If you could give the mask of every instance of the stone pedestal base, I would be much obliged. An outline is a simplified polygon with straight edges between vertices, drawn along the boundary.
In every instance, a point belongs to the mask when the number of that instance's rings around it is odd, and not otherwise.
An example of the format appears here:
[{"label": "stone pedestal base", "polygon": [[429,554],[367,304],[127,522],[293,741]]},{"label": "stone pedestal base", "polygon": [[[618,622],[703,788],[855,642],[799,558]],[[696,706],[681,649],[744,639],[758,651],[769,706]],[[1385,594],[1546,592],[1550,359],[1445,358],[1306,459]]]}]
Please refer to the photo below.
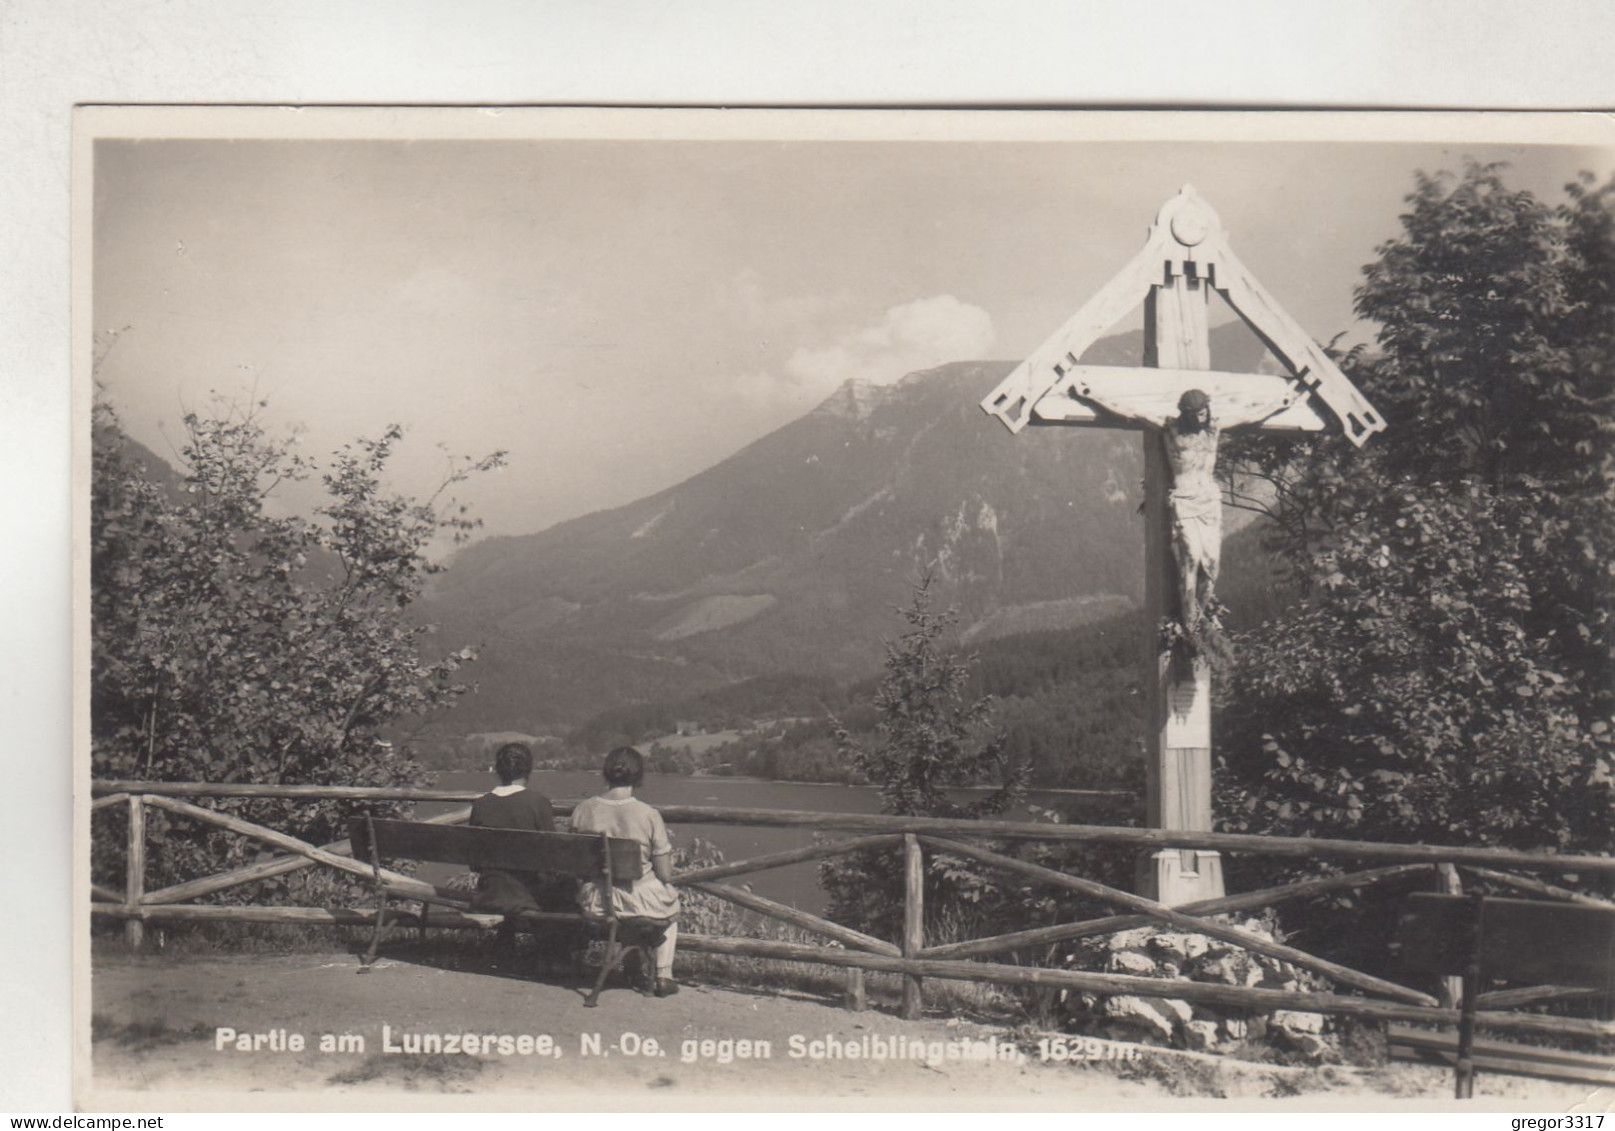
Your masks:
[{"label": "stone pedestal base", "polygon": [[1145,855],[1139,859],[1136,891],[1169,907],[1210,899],[1220,898],[1226,895],[1220,854],[1216,851],[1188,849],[1166,849]]}]

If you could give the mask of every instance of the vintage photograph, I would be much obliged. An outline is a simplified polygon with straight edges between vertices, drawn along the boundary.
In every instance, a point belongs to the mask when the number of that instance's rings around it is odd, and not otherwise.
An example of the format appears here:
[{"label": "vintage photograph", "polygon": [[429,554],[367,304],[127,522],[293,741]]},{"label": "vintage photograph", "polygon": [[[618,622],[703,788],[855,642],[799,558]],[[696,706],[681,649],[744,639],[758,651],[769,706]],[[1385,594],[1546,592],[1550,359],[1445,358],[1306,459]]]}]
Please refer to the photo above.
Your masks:
[{"label": "vintage photograph", "polygon": [[1603,1109],[1615,1072],[1615,126],[1581,115],[100,108],[75,118],[77,1101],[85,1110],[280,1108],[1149,1110],[1168,1103]]}]

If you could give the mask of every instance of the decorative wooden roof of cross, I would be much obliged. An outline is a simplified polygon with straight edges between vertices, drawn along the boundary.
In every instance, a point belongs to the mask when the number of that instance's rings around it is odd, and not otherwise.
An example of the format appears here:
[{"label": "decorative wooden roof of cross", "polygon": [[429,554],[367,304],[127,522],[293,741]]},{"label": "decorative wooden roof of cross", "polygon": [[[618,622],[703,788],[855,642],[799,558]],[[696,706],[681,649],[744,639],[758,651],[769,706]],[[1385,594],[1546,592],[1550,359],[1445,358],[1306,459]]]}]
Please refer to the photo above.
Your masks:
[{"label": "decorative wooden roof of cross", "polygon": [[[1191,387],[1205,390],[1219,406],[1230,407],[1242,402],[1271,402],[1288,388],[1306,395],[1261,423],[1262,430],[1322,430],[1328,427],[1327,412],[1358,447],[1386,423],[1330,358],[1281,307],[1234,254],[1217,215],[1189,184],[1160,209],[1143,247],[1134,259],[982,401],[982,408],[1016,434],[1029,423],[1097,424],[1111,428],[1127,424],[1082,399],[1085,389],[1104,387],[1108,400],[1135,404],[1140,418],[1163,420],[1175,414],[1181,391]],[[1157,287],[1171,285],[1176,275],[1204,282],[1217,291],[1287,371],[1285,375],[1241,374],[1204,370],[1091,366],[1079,364],[1083,351]]]}]

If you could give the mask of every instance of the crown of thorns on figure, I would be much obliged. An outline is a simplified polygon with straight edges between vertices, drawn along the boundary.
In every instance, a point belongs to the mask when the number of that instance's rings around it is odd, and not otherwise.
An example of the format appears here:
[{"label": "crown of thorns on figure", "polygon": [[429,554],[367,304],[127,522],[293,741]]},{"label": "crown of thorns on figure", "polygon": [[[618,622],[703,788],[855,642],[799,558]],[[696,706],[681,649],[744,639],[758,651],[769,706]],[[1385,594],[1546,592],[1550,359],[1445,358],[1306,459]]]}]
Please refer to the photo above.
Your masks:
[{"label": "crown of thorns on figure", "polygon": [[1178,403],[1178,408],[1181,413],[1195,412],[1208,407],[1210,402],[1209,397],[1206,393],[1198,389],[1189,389],[1180,396]]}]

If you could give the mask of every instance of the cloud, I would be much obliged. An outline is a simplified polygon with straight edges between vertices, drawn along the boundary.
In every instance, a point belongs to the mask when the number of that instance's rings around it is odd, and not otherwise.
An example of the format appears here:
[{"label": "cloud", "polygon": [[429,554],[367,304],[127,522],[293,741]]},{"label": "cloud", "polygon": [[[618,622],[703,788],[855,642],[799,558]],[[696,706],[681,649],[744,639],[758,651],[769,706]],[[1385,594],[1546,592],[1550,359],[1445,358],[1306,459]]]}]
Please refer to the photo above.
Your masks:
[{"label": "cloud", "polygon": [[[743,404],[769,415],[802,411],[815,406],[849,378],[890,385],[909,373],[949,362],[989,356],[997,334],[989,313],[947,294],[919,299],[887,310],[878,320],[861,324],[843,314],[855,305],[846,293],[823,298],[807,296],[780,297],[766,294],[756,273],[748,268],[727,283],[724,301],[759,333],[752,365],[729,381],[729,392]],[[781,362],[773,351],[778,340],[805,342]]]},{"label": "cloud", "polygon": [[911,372],[955,361],[986,357],[997,337],[991,316],[983,309],[963,302],[951,295],[936,295],[889,309],[879,321],[865,326],[848,329],[834,336],[828,344],[815,348],[799,347],[786,362],[786,374],[805,391],[828,393],[850,378],[878,384],[891,384]]}]

